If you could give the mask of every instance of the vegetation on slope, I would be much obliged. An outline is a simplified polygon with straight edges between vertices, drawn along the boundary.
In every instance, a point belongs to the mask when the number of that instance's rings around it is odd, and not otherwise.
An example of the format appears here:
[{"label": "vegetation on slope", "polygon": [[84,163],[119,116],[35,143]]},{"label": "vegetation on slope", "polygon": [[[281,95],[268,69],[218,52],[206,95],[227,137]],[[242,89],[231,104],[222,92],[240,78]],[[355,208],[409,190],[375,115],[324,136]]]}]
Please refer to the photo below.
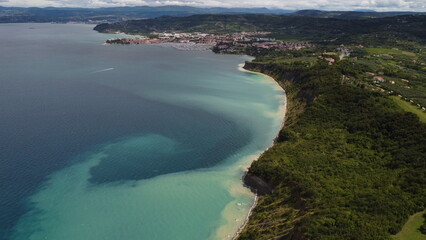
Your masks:
[{"label": "vegetation on slope", "polygon": [[359,86],[343,83],[341,79],[342,73],[355,77],[358,72],[363,72],[361,65],[348,65],[346,60],[330,66],[320,62],[311,66],[300,63],[278,64],[262,62],[247,64],[247,68],[271,74],[285,86],[289,93],[289,101],[294,108],[289,121],[281,132],[277,143],[250,167],[249,174],[259,176],[275,188],[271,195],[261,196],[248,224],[239,239],[375,239],[390,239],[390,234],[396,234],[410,215],[424,209],[426,205],[426,125],[420,122],[417,116],[403,111],[389,98],[379,93],[366,90]]},{"label": "vegetation on slope", "polygon": [[398,106],[405,110],[405,111],[414,113],[415,114],[418,116],[420,121],[424,123],[426,123],[426,112],[413,105],[406,101],[401,100],[400,98],[393,96],[392,98]]},{"label": "vegetation on slope", "polygon": [[132,34],[145,34],[153,32],[173,31],[184,32],[225,33],[235,32],[268,31],[274,33],[270,36],[282,39],[289,39],[310,40],[318,42],[346,43],[363,42],[375,43],[381,45],[387,42],[397,39],[404,39],[412,41],[426,41],[426,32],[422,29],[426,29],[426,15],[410,15],[385,18],[367,19],[347,19],[325,18],[318,18],[295,16],[271,15],[241,14],[239,15],[196,15],[185,17],[162,17],[153,19],[135,20],[110,24],[101,24],[95,27],[95,30],[102,32],[115,32],[120,31]]},{"label": "vegetation on slope", "polygon": [[422,226],[426,226],[426,218],[425,220],[426,214],[423,212],[419,212],[409,217],[408,221],[405,224],[400,232],[392,237],[395,240],[422,240],[426,239],[426,232],[422,232]]}]

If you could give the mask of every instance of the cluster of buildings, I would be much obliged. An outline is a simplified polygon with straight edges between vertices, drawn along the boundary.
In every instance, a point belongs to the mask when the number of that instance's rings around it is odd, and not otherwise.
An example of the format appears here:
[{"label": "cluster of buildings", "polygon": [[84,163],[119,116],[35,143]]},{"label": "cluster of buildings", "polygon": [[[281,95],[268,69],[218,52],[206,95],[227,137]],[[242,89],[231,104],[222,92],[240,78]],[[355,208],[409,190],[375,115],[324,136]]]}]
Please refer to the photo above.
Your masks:
[{"label": "cluster of buildings", "polygon": [[271,49],[279,51],[280,50],[295,50],[312,46],[312,44],[308,42],[290,42],[278,41],[273,38],[265,37],[271,32],[244,32],[238,33],[218,34],[196,33],[161,33],[153,32],[152,35],[157,36],[152,38],[141,37],[129,38],[122,38],[110,39],[105,42],[108,44],[159,44],[163,43],[196,44],[209,45],[215,52],[226,53],[243,53],[247,49],[267,50]]},{"label": "cluster of buildings", "polygon": [[220,53],[238,53],[245,52],[248,50],[251,52],[261,52],[266,50],[271,51],[294,50],[298,50],[302,48],[311,47],[314,45],[308,42],[289,42],[276,40],[272,38],[252,38],[250,39],[243,39],[239,40],[231,39],[226,39],[221,41],[216,44],[213,50]]},{"label": "cluster of buildings", "polygon": [[230,40],[222,41],[217,43],[214,48],[215,52],[226,53],[239,53],[244,52],[248,50],[252,52],[259,52],[267,50],[269,51],[274,50],[272,51],[293,50],[299,50],[299,49],[313,46],[313,44],[306,42],[293,42],[279,41],[274,39],[268,38],[255,38],[257,39],[245,40]]},{"label": "cluster of buildings", "polygon": [[[395,81],[391,80],[387,80],[385,79],[381,76],[376,76],[376,74],[371,72],[366,72],[366,74],[372,76],[372,78],[368,80],[372,80],[374,84],[375,82],[376,84],[380,83],[384,83],[387,82],[391,84],[395,84]],[[384,72],[380,72],[377,74],[382,75],[384,74]],[[402,79],[400,80],[404,80],[408,82],[408,80]]]},{"label": "cluster of buildings", "polygon": [[[371,72],[366,72],[366,74],[372,76],[372,78],[368,80],[372,80],[374,84],[375,83],[383,83],[387,82],[391,84],[395,84],[397,83],[393,80],[387,80],[381,76],[376,76],[376,74]],[[400,79],[400,81],[405,83],[409,83],[409,80],[404,79]],[[401,87],[407,88],[411,88],[410,86],[406,85],[405,85]],[[382,75],[384,74],[384,72],[380,72],[377,74]]]},{"label": "cluster of buildings", "polygon": [[215,45],[221,42],[236,42],[257,41],[268,40],[271,38],[266,38],[263,36],[270,34],[270,32],[246,32],[236,33],[220,34],[194,33],[160,33],[154,32],[151,34],[159,36],[157,38],[167,42],[192,43],[201,44],[206,44]]},{"label": "cluster of buildings", "polygon": [[136,38],[118,38],[108,39],[106,42],[106,44],[132,44],[136,45],[141,44],[149,44],[160,43],[162,42],[160,39],[156,38],[138,37],[134,37]]},{"label": "cluster of buildings", "polygon": [[[367,75],[368,75],[372,76],[368,78],[365,80],[369,80],[373,82],[378,88],[381,92],[386,92],[389,94],[393,94],[394,92],[395,91],[387,90],[383,89],[381,83],[389,83],[394,85],[397,83],[393,80],[387,80],[383,77],[381,76],[377,76],[376,73],[368,72],[364,73]],[[426,111],[426,107],[423,106],[418,103],[415,103],[413,100],[406,97],[401,96],[403,95],[398,95],[400,98],[416,106],[424,111]],[[410,81],[406,79],[401,79],[403,78],[399,79],[402,83],[409,83]],[[401,85],[401,87],[408,89],[412,88],[411,87],[407,85]],[[378,75],[382,75],[385,73],[383,72],[378,72]]]},{"label": "cluster of buildings", "polygon": [[271,33],[269,32],[243,32],[239,33],[219,34],[195,33],[161,33],[153,32],[152,35],[157,37],[149,38],[143,36],[139,36],[134,38],[119,38],[106,40],[108,44],[138,44],[161,43],[184,43],[207,44],[213,46],[221,42],[225,42],[250,41],[256,41],[269,40],[269,38],[260,37]]}]

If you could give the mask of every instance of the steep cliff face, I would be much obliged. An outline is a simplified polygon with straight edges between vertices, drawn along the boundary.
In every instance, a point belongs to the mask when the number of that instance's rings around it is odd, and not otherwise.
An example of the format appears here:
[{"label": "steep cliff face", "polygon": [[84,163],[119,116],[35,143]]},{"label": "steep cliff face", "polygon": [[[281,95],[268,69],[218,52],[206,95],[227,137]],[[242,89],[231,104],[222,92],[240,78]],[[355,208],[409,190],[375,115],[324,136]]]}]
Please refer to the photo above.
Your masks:
[{"label": "steep cliff face", "polygon": [[101,24],[100,24],[94,27],[94,30],[99,32],[102,33],[112,33],[114,32],[113,29],[110,29],[111,24],[105,23]]},{"label": "steep cliff face", "polygon": [[255,175],[251,174],[246,174],[243,180],[246,186],[247,186],[256,194],[260,196],[263,195],[271,194],[273,190],[271,186],[261,178]]},{"label": "steep cliff face", "polygon": [[257,72],[263,73],[274,78],[285,90],[288,97],[292,100],[295,100],[291,98],[296,98],[300,100],[306,101],[307,103],[312,102],[315,97],[315,92],[313,88],[309,86],[304,86],[304,83],[306,83],[305,73],[305,69],[302,67],[295,67],[281,66],[277,64],[267,64],[252,62],[245,62],[244,69]]},{"label": "steep cliff face", "polygon": [[[259,196],[259,202],[256,211],[262,212],[265,205],[276,210],[271,215],[260,218],[252,219],[245,232],[238,239],[258,239],[258,234],[263,235],[255,226],[259,224],[263,226],[259,229],[278,228],[282,228],[292,225],[307,214],[305,210],[305,203],[299,192],[291,192],[283,193],[281,189],[277,189],[278,193],[274,191],[274,180],[266,178],[257,172],[257,167],[252,165],[243,180],[246,186]],[[280,66],[276,64],[266,64],[251,62],[246,62],[244,68],[248,70],[265,74],[274,78],[283,88],[286,92],[287,98],[287,111],[284,125],[289,126],[297,122],[297,116],[303,112],[307,104],[309,104],[315,99],[315,93],[314,88],[303,86],[305,81],[303,69],[291,69]],[[297,226],[281,231],[282,235],[274,238],[276,239],[293,240],[304,240],[305,238],[299,230]],[[288,131],[284,131],[283,128],[278,135],[275,141],[278,142],[289,141],[294,137]],[[283,218],[283,216],[288,215],[288,218]],[[280,197],[287,196],[284,198]]]},{"label": "steep cliff face", "polygon": [[276,64],[267,64],[252,62],[246,62],[244,66],[244,68],[251,71],[260,72],[268,75],[272,77],[281,84],[295,83],[303,81],[302,77],[303,71],[300,69],[294,69],[292,70],[286,69]]},{"label": "steep cliff face", "polygon": [[[285,118],[285,126],[288,126],[296,122],[297,116],[302,113],[307,104],[309,104],[314,100],[317,93],[315,91],[312,86],[305,86],[306,80],[305,75],[305,69],[301,67],[288,67],[282,66],[275,64],[267,64],[252,62],[245,62],[244,69],[257,72],[263,73],[274,78],[281,86],[285,90],[287,97],[287,112]],[[280,133],[276,140],[279,142],[282,138]]]}]

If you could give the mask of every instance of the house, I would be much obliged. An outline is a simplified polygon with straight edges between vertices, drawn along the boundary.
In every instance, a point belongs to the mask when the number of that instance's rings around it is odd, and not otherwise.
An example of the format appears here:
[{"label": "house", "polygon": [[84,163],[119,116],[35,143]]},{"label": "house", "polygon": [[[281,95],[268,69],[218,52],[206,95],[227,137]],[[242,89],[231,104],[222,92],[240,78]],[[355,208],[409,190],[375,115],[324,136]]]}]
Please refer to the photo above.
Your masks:
[{"label": "house", "polygon": [[385,79],[384,78],[379,76],[376,76],[372,79],[378,82],[385,82]]},{"label": "house", "polygon": [[331,65],[335,62],[335,59],[333,58],[324,58],[324,60],[328,61],[328,64]]}]

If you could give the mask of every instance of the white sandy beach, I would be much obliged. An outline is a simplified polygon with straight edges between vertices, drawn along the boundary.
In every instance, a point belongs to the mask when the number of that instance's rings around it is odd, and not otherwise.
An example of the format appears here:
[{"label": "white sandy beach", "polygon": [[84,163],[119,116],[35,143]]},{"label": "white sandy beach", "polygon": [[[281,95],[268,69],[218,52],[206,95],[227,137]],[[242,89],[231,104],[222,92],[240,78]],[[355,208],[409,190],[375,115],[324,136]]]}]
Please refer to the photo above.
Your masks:
[{"label": "white sandy beach", "polygon": [[[234,201],[229,204],[225,208],[222,213],[222,217],[227,220],[227,224],[225,224],[219,228],[216,232],[216,239],[236,239],[244,228],[248,221],[251,214],[257,203],[257,195],[253,194],[249,188],[240,183],[237,185],[230,183],[229,189],[231,196],[236,196],[240,194],[250,195],[252,199],[251,205],[246,213],[244,218],[239,218],[232,214],[234,213],[232,209],[235,208],[235,205],[240,205],[245,204]],[[265,81],[268,81],[268,83],[273,85],[275,89],[282,92],[283,94],[277,95],[280,99],[280,105],[278,110],[273,116],[281,120],[281,125],[280,130],[284,126],[284,122],[285,116],[287,109],[287,100],[284,89],[275,81],[275,79],[265,74],[257,72],[247,70],[243,68],[244,63],[238,65],[238,69],[242,71],[260,75],[264,77]],[[262,154],[274,145],[274,141],[280,132],[278,131],[274,139],[271,139],[271,143],[268,148],[261,153],[248,156],[244,157],[241,162],[240,168],[242,173],[245,174],[247,173],[248,169],[253,162],[259,159]],[[237,223],[238,227],[239,228],[235,229],[235,223]],[[244,175],[241,175],[241,181],[244,177]],[[231,231],[234,234],[230,234]]]}]

